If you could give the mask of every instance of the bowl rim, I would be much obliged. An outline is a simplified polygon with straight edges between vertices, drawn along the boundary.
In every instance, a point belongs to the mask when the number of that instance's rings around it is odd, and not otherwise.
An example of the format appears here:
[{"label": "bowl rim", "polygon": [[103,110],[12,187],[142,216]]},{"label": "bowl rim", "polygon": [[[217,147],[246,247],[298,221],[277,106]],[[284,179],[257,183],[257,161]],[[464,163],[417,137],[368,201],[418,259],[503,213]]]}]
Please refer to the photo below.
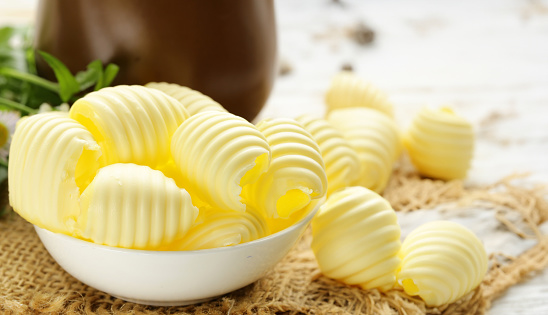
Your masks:
[{"label": "bowl rim", "polygon": [[261,243],[266,242],[283,234],[285,234],[299,228],[302,223],[307,221],[311,221],[325,200],[326,197],[310,201],[316,203],[312,211],[298,221],[286,228],[277,232],[261,238],[252,241],[231,246],[220,247],[207,249],[193,250],[184,250],[172,251],[132,249],[128,248],[117,247],[95,243],[81,239],[65,234],[50,231],[33,224],[36,230],[42,231],[46,234],[52,235],[58,238],[61,238],[74,243],[94,248],[98,248],[104,250],[129,254],[156,255],[168,256],[173,255],[207,255],[219,252],[231,251],[254,246]]}]

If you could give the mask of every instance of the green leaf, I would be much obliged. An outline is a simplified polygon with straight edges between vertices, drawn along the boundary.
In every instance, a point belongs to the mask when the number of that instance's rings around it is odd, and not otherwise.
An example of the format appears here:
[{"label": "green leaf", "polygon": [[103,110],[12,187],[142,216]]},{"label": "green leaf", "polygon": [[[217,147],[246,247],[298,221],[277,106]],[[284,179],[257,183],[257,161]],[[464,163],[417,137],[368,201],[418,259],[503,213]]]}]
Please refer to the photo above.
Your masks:
[{"label": "green leaf", "polygon": [[8,47],[0,47],[0,67],[7,67],[16,69],[22,71],[26,71],[26,66],[25,57],[23,51],[15,50]]},{"label": "green leaf", "polygon": [[10,44],[10,40],[13,36],[16,30],[14,27],[7,26],[5,27],[0,28],[0,47],[7,47],[11,46]]},{"label": "green leaf", "polygon": [[71,102],[81,97],[81,92],[86,91],[93,87],[96,90],[111,85],[118,72],[119,67],[113,64],[108,64],[105,68],[99,60],[92,61],[85,70],[73,75],[68,68],[59,60],[46,52],[38,52],[53,70],[58,82],[50,81],[37,75],[36,62],[35,58],[39,57],[37,53],[32,47],[32,27],[25,26],[18,27],[0,27],[0,95],[1,101],[0,108],[17,109],[24,114],[36,110],[42,103],[47,103],[53,106],[57,106],[64,102]]},{"label": "green leaf", "polygon": [[0,28],[0,46],[15,48],[16,44],[19,44],[19,46],[26,46],[26,40],[29,36],[29,26],[5,26]]},{"label": "green leaf", "polygon": [[[42,78],[35,75],[16,70],[17,69],[5,68],[0,68],[0,75],[4,75],[4,76],[18,79],[27,82],[40,86],[44,88],[56,92],[60,92],[60,85],[50,81]],[[78,83],[75,81],[77,86]]]},{"label": "green leaf", "polygon": [[13,110],[17,110],[24,113],[29,114],[34,114],[38,112],[36,110],[19,103],[0,97],[0,108],[3,108]]},{"label": "green leaf", "polygon": [[95,87],[95,90],[98,90],[104,87],[110,86],[110,85],[115,78],[119,71],[119,66],[116,65],[111,63],[106,66],[102,79]]},{"label": "green leaf", "polygon": [[32,108],[38,108],[42,103],[46,102],[55,105],[63,103],[59,96],[59,86],[55,83],[31,74],[20,71],[10,68],[0,68],[0,97],[25,105]]},{"label": "green leaf", "polygon": [[95,60],[87,65],[87,70],[78,72],[75,77],[80,86],[80,91],[84,91],[95,84],[99,82],[103,74],[102,63],[100,60]]},{"label": "green leaf", "polygon": [[76,93],[80,91],[80,85],[67,67],[59,60],[46,52],[40,51],[40,55],[43,57],[46,62],[53,70],[57,79],[59,86],[59,93],[61,98],[63,102],[69,101],[72,96]]},{"label": "green leaf", "polygon": [[32,74],[37,75],[36,60],[35,56],[35,52],[33,48],[31,47],[30,47],[26,49],[25,53],[25,57],[27,65],[27,68],[28,72]]},{"label": "green leaf", "polygon": [[25,60],[25,51],[30,45],[27,39],[29,31],[27,27],[2,27],[0,30],[0,67],[7,67],[17,69],[21,71],[27,72],[27,66]]},{"label": "green leaf", "polygon": [[31,85],[30,90],[22,92],[24,93],[28,93],[28,99],[26,105],[32,108],[39,108],[40,104],[47,103],[53,106],[57,106],[63,103],[63,102],[60,98],[59,94],[42,88],[40,87]]},{"label": "green leaf", "polygon": [[32,85],[27,82],[23,82],[21,85],[20,91],[19,102],[22,104],[27,105],[28,103],[30,98],[30,94],[32,89]]}]

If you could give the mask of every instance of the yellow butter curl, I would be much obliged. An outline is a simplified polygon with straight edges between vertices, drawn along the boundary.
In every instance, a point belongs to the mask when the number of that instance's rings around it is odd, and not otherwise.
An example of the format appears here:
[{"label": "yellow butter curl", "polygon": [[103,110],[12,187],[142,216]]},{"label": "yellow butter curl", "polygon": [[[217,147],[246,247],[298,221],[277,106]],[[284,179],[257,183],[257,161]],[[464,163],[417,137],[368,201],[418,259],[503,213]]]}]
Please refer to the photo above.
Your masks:
[{"label": "yellow butter curl", "polygon": [[226,111],[223,106],[209,97],[197,91],[184,86],[172,83],[158,82],[151,82],[144,85],[147,87],[159,90],[171,96],[176,99],[184,105],[190,115],[193,115],[200,112],[209,111]]},{"label": "yellow butter curl", "polygon": [[92,134],[102,148],[101,164],[106,165],[117,163],[134,163],[155,168],[168,162],[170,157],[170,138],[177,128],[189,115],[183,105],[173,98],[160,91],[140,86],[117,86],[102,89],[88,94],[75,102],[70,111],[70,117],[84,125]]},{"label": "yellow butter curl", "polygon": [[343,71],[335,76],[332,81],[329,89],[326,95],[326,102],[328,111],[336,109],[351,107],[365,107],[378,110],[386,114],[391,117],[393,117],[393,106],[388,100],[386,94],[360,78],[351,72],[347,71]]},{"label": "yellow butter curl", "polygon": [[178,188],[172,179],[165,177],[161,172],[145,166],[118,163],[101,168],[95,178],[82,194],[80,201],[80,213],[74,217],[73,232],[75,236],[89,240],[99,244],[126,248],[143,249],[156,249],[183,237],[193,224],[198,214],[198,209],[192,205],[190,195],[183,189]]},{"label": "yellow butter curl", "polygon": [[277,217],[279,218],[266,218],[266,222],[272,234],[283,230],[292,226],[298,222],[302,220],[318,207],[325,202],[326,197],[324,196],[323,198],[317,199],[312,200],[309,204],[302,208],[292,213],[289,217],[285,218]]},{"label": "yellow butter curl", "polygon": [[474,233],[462,225],[447,221],[437,221],[424,224],[409,234],[403,242],[400,254],[402,261],[400,269],[397,276],[398,282],[404,289],[407,294],[420,296],[429,306],[437,306],[455,301],[467,294],[479,285],[487,271],[487,255],[483,245]]},{"label": "yellow butter curl", "polygon": [[271,154],[269,145],[261,132],[253,125],[242,118],[226,112],[210,111],[193,115],[178,128],[172,139],[171,149],[175,163],[180,171],[187,188],[200,199],[214,207],[225,210],[234,210],[245,211],[245,206],[241,201],[240,195],[244,185],[255,182],[262,173],[266,171],[270,163]]},{"label": "yellow butter curl", "polygon": [[363,187],[358,186],[347,188],[332,194],[320,208],[312,223],[312,233],[313,237],[311,246],[323,275],[353,285],[358,285],[365,289],[377,288],[384,291],[393,287],[396,281],[396,272],[400,262],[398,255],[400,248],[400,229],[395,212],[386,200],[374,192]]},{"label": "yellow butter curl", "polygon": [[8,173],[10,204],[24,219],[36,225],[54,232],[69,234],[66,222],[73,216],[79,212],[78,202],[80,193],[86,188],[95,175],[99,167],[98,160],[101,154],[100,148],[89,131],[76,121],[68,117],[68,113],[56,112],[51,112],[23,118],[19,121],[11,143]]},{"label": "yellow butter curl", "polygon": [[230,246],[249,242],[269,235],[270,231],[264,217],[254,209],[248,206],[245,212],[227,210],[221,210],[206,206],[200,209],[200,214],[195,225],[190,230],[182,239],[171,246],[172,250],[197,250]]},{"label": "yellow butter curl", "polygon": [[358,180],[353,184],[362,186],[373,190],[377,192],[382,192],[386,186],[392,172],[394,162],[399,157],[402,148],[402,144],[399,130],[394,121],[387,116],[376,110],[362,107],[353,107],[334,110],[328,114],[327,120],[340,130],[353,148],[357,152],[360,162],[360,174]]},{"label": "yellow butter curl", "polygon": [[323,119],[315,118],[309,115],[303,115],[296,119],[312,136],[319,146],[325,166],[328,183],[328,189],[327,194],[329,195],[333,192],[351,185],[357,180],[360,173],[360,164],[358,155],[350,145],[348,141],[344,138],[343,134],[327,121]]},{"label": "yellow butter curl", "polygon": [[436,109],[425,108],[418,113],[404,137],[404,143],[412,162],[421,174],[431,177],[448,180],[454,179],[465,178],[473,157],[474,143],[474,133],[471,124],[461,117],[455,114],[453,110],[447,107]]},{"label": "yellow butter curl", "polygon": [[309,204],[311,200],[323,197],[327,190],[327,179],[324,166],[319,147],[310,134],[296,121],[292,119],[280,119],[264,120],[258,123],[257,127],[265,136],[272,151],[272,160],[267,172],[261,175],[258,181],[245,187],[242,194],[246,202],[264,214],[267,218],[276,217],[288,218],[294,212],[299,210]]}]

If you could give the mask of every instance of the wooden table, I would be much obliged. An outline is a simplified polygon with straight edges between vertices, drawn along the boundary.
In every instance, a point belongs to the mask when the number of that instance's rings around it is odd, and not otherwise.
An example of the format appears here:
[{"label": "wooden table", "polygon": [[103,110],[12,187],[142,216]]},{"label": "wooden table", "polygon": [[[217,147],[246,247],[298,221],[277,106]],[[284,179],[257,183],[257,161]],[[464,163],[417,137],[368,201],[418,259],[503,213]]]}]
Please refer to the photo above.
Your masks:
[{"label": "wooden table", "polygon": [[[421,106],[450,105],[474,124],[477,135],[475,155],[467,183],[473,185],[490,183],[516,172],[531,172],[528,182],[548,184],[548,1],[472,0],[451,1],[401,0],[378,1],[276,0],[279,34],[279,50],[282,63],[288,66],[289,72],[279,78],[267,105],[259,117],[291,117],[306,113],[324,113],[323,97],[331,78],[344,65],[350,65],[359,76],[372,82],[389,94],[394,104],[398,123],[405,128]],[[544,271],[527,281],[513,287],[493,304],[490,314],[548,314],[548,272]],[[453,218],[464,222],[484,239],[488,251],[503,250],[517,255],[531,246],[533,241],[516,239],[509,235],[493,233],[482,224],[487,218],[470,208],[468,217]],[[36,0],[0,0],[0,23],[26,23],[32,20]],[[404,234],[420,222],[446,216],[432,210],[427,216],[408,215],[400,217]],[[376,33],[373,42],[366,44],[367,36],[356,39],[355,32],[360,24],[370,27]],[[543,224],[542,230],[548,234],[548,224]]]}]

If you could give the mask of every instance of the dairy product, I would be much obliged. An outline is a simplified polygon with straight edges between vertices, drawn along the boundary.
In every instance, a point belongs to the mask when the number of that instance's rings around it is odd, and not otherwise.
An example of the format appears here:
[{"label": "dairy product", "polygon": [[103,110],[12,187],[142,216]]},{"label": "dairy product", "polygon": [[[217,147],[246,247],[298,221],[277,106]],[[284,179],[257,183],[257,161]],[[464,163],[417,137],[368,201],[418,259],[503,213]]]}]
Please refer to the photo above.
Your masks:
[{"label": "dairy product", "polygon": [[382,192],[385,188],[391,174],[394,162],[399,156],[401,152],[402,146],[400,135],[398,128],[394,121],[384,114],[376,110],[363,107],[354,107],[334,110],[328,114],[327,120],[340,130],[358,155],[360,163],[360,174],[358,180],[353,183],[373,190],[377,192]]},{"label": "dairy product", "polygon": [[[76,102],[69,113],[50,112],[21,119],[13,139],[9,169],[10,202],[25,219],[43,228],[108,246],[149,250],[192,250],[228,246],[251,241],[288,227],[308,215],[327,192],[327,179],[320,148],[311,135],[294,119],[277,119],[264,121],[255,126],[244,119],[222,110],[205,110],[190,116],[183,104],[161,91],[140,86],[118,86],[91,93]],[[337,163],[348,164],[344,151],[353,153],[340,134],[324,121],[319,125],[307,121],[308,126],[322,141],[339,180],[356,174],[350,170],[341,170]],[[199,220],[195,222],[199,212],[197,206],[202,210]]]},{"label": "dairy product", "polygon": [[289,216],[284,218],[280,217],[275,218],[273,217],[265,219],[271,233],[276,233],[289,227],[295,224],[306,217],[308,215],[321,204],[325,201],[326,197],[324,196],[323,198],[311,200],[311,202],[304,207],[294,212]]},{"label": "dairy product", "polygon": [[257,128],[264,134],[272,152],[272,160],[269,168],[256,182],[245,187],[242,194],[246,202],[261,212],[268,218],[275,217],[287,218],[294,212],[299,210],[309,204],[311,200],[323,197],[327,190],[327,178],[325,172],[325,168],[318,145],[307,131],[294,119],[280,119],[263,120],[257,124]]},{"label": "dairy product", "polygon": [[231,246],[252,241],[269,235],[270,231],[264,217],[254,209],[248,206],[245,212],[217,209],[207,206],[200,208],[200,213],[196,223],[184,237],[169,247],[174,250],[196,250]]},{"label": "dairy product", "polygon": [[67,220],[79,212],[78,200],[80,195],[92,180],[99,167],[98,160],[102,153],[100,148],[89,131],[76,121],[68,117],[68,113],[58,112],[50,112],[23,118],[19,121],[11,143],[8,173],[10,204],[24,219],[36,225],[54,232],[70,234],[66,225]]},{"label": "dairy product", "polygon": [[335,76],[332,81],[329,89],[326,95],[326,102],[328,111],[336,109],[351,107],[365,107],[378,110],[391,117],[393,117],[393,107],[385,93],[360,78],[351,72],[347,71],[343,71]]},{"label": "dairy product", "polygon": [[312,233],[313,237],[311,246],[322,273],[328,277],[336,279],[351,285],[358,285],[365,289],[377,288],[382,291],[392,288],[396,281],[396,272],[400,262],[398,255],[400,248],[400,229],[395,212],[386,200],[374,192],[363,187],[357,186],[343,189],[332,194],[321,207],[312,221]]},{"label": "dairy product", "polygon": [[170,138],[177,128],[189,115],[183,105],[173,98],[160,91],[140,86],[116,86],[102,89],[88,94],[75,102],[70,111],[70,117],[84,125],[91,133],[102,149],[101,164],[106,165],[117,163],[133,163],[155,167],[167,163],[170,157]]},{"label": "dairy product", "polygon": [[79,201],[80,211],[69,224],[74,235],[101,244],[119,247],[141,249],[155,249],[182,238],[188,231],[198,215],[198,209],[192,205],[190,195],[183,189],[178,188],[174,181],[164,176],[161,172],[145,166],[118,163],[101,168],[91,183],[83,192]]},{"label": "dairy product", "polygon": [[245,211],[245,206],[241,201],[240,195],[243,187],[257,181],[260,175],[268,169],[270,163],[271,153],[270,148],[265,138],[256,127],[242,118],[226,112],[209,111],[194,115],[181,124],[173,136],[171,150],[174,160],[182,175],[187,188],[213,207],[225,210],[234,210]]},{"label": "dairy product", "polygon": [[431,177],[448,180],[453,179],[464,178],[470,166],[474,148],[474,133],[471,124],[461,117],[455,114],[453,110],[448,107],[444,107],[437,109],[432,109],[425,107],[418,113],[404,137],[404,143],[412,162],[421,174]]},{"label": "dairy product", "polygon": [[309,115],[303,115],[296,119],[312,136],[319,146],[325,166],[326,175],[328,180],[328,187],[327,194],[329,195],[333,192],[351,185],[357,180],[360,173],[360,164],[358,155],[350,145],[348,141],[344,138],[343,134],[327,121],[323,119],[315,118]]},{"label": "dairy product", "polygon": [[474,233],[458,223],[447,221],[437,221],[424,224],[410,233],[403,242],[400,254],[402,261],[397,277],[398,281],[408,295],[418,295],[430,306],[437,306],[456,301],[478,286],[486,274],[488,261],[486,252],[483,245]]},{"label": "dairy product", "polygon": [[159,90],[171,96],[176,99],[182,104],[184,105],[190,115],[205,111],[227,111],[220,104],[209,97],[197,91],[184,86],[172,83],[158,82],[151,82],[144,85],[147,87]]}]

